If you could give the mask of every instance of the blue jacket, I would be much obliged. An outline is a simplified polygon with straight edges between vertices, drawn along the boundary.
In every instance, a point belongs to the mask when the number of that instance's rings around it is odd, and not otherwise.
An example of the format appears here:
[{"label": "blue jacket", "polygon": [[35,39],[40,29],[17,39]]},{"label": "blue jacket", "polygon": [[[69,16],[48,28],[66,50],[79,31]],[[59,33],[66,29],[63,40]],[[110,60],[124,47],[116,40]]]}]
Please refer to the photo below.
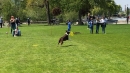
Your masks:
[{"label": "blue jacket", "polygon": [[92,20],[90,21],[89,22],[90,27],[93,27],[93,21]]},{"label": "blue jacket", "polygon": [[71,28],[71,22],[68,22],[68,28]]}]

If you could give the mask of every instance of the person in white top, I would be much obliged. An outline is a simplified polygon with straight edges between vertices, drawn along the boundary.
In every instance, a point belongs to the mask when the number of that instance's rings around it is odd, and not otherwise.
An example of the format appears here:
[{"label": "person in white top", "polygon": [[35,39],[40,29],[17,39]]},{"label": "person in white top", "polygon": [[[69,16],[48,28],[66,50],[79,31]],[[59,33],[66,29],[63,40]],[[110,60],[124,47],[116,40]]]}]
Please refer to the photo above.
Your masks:
[{"label": "person in white top", "polygon": [[104,17],[102,17],[102,19],[100,21],[102,29],[102,33],[105,34],[105,31],[106,25],[107,19],[106,21]]},{"label": "person in white top", "polygon": [[103,17],[102,18],[100,21],[100,23],[104,23],[105,21]]}]

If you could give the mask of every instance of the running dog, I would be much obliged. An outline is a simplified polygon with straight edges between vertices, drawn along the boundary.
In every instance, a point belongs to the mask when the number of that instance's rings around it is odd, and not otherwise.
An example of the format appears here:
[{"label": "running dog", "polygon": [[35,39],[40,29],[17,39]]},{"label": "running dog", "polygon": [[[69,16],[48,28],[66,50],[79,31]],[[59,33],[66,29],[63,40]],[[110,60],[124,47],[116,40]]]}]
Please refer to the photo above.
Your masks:
[{"label": "running dog", "polygon": [[69,37],[70,31],[66,31],[66,34],[65,32],[64,36],[61,37],[58,42],[58,46],[60,43],[61,45],[65,42],[62,41],[65,41],[69,39]]}]

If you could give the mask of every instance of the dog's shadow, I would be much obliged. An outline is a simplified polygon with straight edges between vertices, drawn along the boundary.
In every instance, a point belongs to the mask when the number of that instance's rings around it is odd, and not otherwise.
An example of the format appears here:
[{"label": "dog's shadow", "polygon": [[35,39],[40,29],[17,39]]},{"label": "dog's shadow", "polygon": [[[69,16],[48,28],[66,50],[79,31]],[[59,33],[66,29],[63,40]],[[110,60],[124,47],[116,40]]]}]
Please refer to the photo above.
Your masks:
[{"label": "dog's shadow", "polygon": [[66,47],[77,46],[75,45],[67,45],[63,46],[60,47]]},{"label": "dog's shadow", "polygon": [[78,34],[82,34],[79,32],[73,32],[73,34],[77,35]]}]

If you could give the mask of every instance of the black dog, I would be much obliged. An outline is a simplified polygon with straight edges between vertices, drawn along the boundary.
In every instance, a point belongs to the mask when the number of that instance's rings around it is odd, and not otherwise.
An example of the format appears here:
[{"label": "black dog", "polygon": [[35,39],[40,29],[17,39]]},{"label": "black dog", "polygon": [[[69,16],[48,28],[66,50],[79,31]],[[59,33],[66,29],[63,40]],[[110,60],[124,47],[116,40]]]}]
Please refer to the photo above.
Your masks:
[{"label": "black dog", "polygon": [[65,35],[60,38],[58,42],[58,46],[60,43],[62,46],[63,42],[64,41],[65,41],[69,39],[69,37],[70,31],[66,31]]}]

